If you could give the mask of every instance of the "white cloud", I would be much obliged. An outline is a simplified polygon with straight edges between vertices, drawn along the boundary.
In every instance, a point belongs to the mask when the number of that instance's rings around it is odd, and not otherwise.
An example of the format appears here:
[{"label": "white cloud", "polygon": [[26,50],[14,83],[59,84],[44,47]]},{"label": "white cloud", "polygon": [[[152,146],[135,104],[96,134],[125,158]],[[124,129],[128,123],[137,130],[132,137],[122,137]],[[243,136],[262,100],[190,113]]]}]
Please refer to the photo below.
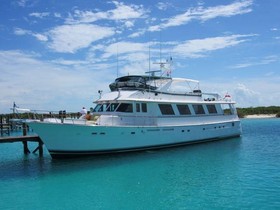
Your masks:
[{"label": "white cloud", "polygon": [[56,12],[55,14],[54,12],[54,17],[59,18],[63,17],[62,16],[61,14]]},{"label": "white cloud", "polygon": [[48,41],[48,37],[47,36],[43,34],[35,33],[29,30],[25,30],[20,28],[15,28],[14,30],[14,34],[19,36],[26,35],[30,35],[36,38],[37,40],[42,41]]},{"label": "white cloud", "polygon": [[88,64],[88,61],[78,60],[69,60],[61,59],[58,59],[51,61],[56,64],[64,65],[68,66],[77,65],[81,65]]},{"label": "white cloud", "polygon": [[280,80],[279,76],[273,75],[265,77],[261,78],[255,77],[247,78],[229,79],[219,78],[221,79],[213,78],[209,78],[205,81],[201,81],[200,85],[202,90],[203,91],[207,90],[207,92],[215,92],[219,93],[223,97],[227,93],[231,95],[232,99],[237,102],[236,107],[246,107],[269,106],[273,106],[271,105],[279,106],[280,91],[279,93],[280,86],[279,82]]},{"label": "white cloud", "polygon": [[138,18],[142,17],[145,13],[145,11],[141,5],[125,5],[125,4],[121,2],[114,1],[112,2],[116,5],[116,9],[109,11],[108,10],[108,14],[112,17],[110,19],[122,20]]},{"label": "white cloud", "polygon": [[76,25],[65,25],[59,26],[49,31],[49,35],[50,35],[52,42],[47,46],[57,52],[73,53],[80,49],[88,47],[94,42],[103,38],[111,36],[114,34],[114,30],[112,28],[108,27],[102,27],[97,25],[84,24],[80,24]]},{"label": "white cloud", "polygon": [[149,27],[149,31],[160,31],[162,29],[174,26],[178,26],[186,23],[191,21],[195,17],[193,16],[191,11],[188,11],[182,14],[177,15],[171,18],[167,21],[164,23],[152,26]]},{"label": "white cloud", "polygon": [[[248,37],[255,36],[253,35],[232,35],[228,36],[218,37],[213,37],[201,39],[189,40],[182,42],[168,42],[164,43],[165,47],[160,51],[164,55],[169,55],[171,51],[173,55],[179,59],[188,57],[193,58],[205,57],[210,52],[226,48],[235,46],[243,42],[248,41]],[[148,61],[148,53],[150,49],[152,59],[154,54],[159,54],[158,50],[153,49],[160,43],[152,42],[153,43],[127,42],[122,41],[111,44],[107,46],[102,46],[102,48],[97,48],[104,54],[100,57],[103,59],[106,59],[118,56],[120,60],[126,60],[132,62],[134,58],[134,60],[138,62],[141,61]]]},{"label": "white cloud", "polygon": [[35,13],[30,13],[29,16],[39,18],[41,19],[50,15],[50,13],[48,12],[41,12],[43,13],[33,12]]},{"label": "white cloud", "polygon": [[236,69],[249,67],[253,66],[266,65],[271,63],[278,62],[280,59],[280,57],[276,55],[270,55],[272,56],[267,56],[263,58],[259,59],[255,58],[254,61],[241,63],[230,67],[231,68]]},{"label": "white cloud", "polygon": [[119,43],[114,43],[110,45],[104,49],[104,55],[101,57],[107,58],[112,56],[116,56],[117,54],[121,55],[120,54],[132,53],[139,52],[147,52],[148,50],[148,44],[146,43],[142,43],[124,42],[117,42]]},{"label": "white cloud", "polygon": [[248,40],[244,39],[248,37],[255,35],[229,35],[231,36],[216,37],[201,39],[189,40],[179,44],[175,47],[174,46],[173,52],[180,56],[185,57],[197,58],[206,56],[206,53],[213,51],[230,47],[237,45]]},{"label": "white cloud", "polygon": [[17,4],[22,7],[25,7],[27,2],[29,1],[27,0],[21,0],[17,1]]},{"label": "white cloud", "polygon": [[141,30],[140,30],[131,34],[127,37],[132,38],[138,37],[142,35],[147,31],[143,29]]},{"label": "white cloud", "polygon": [[268,72],[264,75],[267,76],[272,76],[276,73],[274,72]]},{"label": "white cloud", "polygon": [[227,5],[223,5],[214,7],[210,7],[205,9],[199,10],[198,11],[197,15],[201,16],[200,17],[199,19],[203,21],[211,19],[218,17],[228,17],[232,16],[237,15],[248,13],[252,11],[252,8],[249,7],[252,6],[253,2],[253,0],[246,0],[244,1],[237,1],[231,4]]},{"label": "white cloud", "polygon": [[78,111],[83,106],[92,107],[92,101],[98,98],[97,90],[102,89],[108,91],[108,86],[109,82],[113,81],[115,75],[111,75],[111,66],[90,66],[76,63],[76,66],[60,65],[52,62],[40,60],[40,56],[35,54],[29,54],[19,51],[0,51],[0,65],[2,70],[0,72],[0,86],[1,92],[0,109],[0,113],[6,113],[11,111],[9,109],[14,101],[23,108],[51,110],[58,110],[65,109],[68,111]]},{"label": "white cloud", "polygon": [[112,1],[112,2],[116,7],[117,8],[111,10],[105,11],[100,11],[96,12],[92,11],[87,11],[75,10],[73,15],[71,14],[66,20],[66,24],[70,24],[91,23],[100,20],[106,20],[123,21],[126,23],[127,20],[132,19],[142,18],[145,16],[146,12],[143,7],[143,6],[139,5],[135,5],[131,4],[132,5],[126,5],[122,2]]},{"label": "white cloud", "polygon": [[[148,58],[148,54],[143,52],[141,53],[142,52],[137,52],[135,53],[131,53],[123,55],[118,58],[121,60],[123,60],[127,62],[139,62],[146,61],[147,64]],[[142,73],[144,72],[143,70]]]},{"label": "white cloud", "polygon": [[122,75],[141,75],[146,71],[147,71],[148,67],[147,69],[147,63],[145,63],[137,61],[138,62],[134,62],[126,65],[122,67],[121,67],[120,71]]},{"label": "white cloud", "polygon": [[48,41],[48,37],[42,34],[34,33],[31,35],[35,37],[40,41],[44,41],[44,42]]},{"label": "white cloud", "polygon": [[242,105],[244,107],[256,106],[260,105],[260,100],[259,102],[260,97],[260,93],[252,90],[247,87],[243,84],[238,84],[236,88],[234,90],[235,99],[237,103]]},{"label": "white cloud", "polygon": [[156,5],[156,6],[159,10],[163,10],[164,11],[168,9],[168,8],[172,6],[172,4],[168,2],[158,2]]},{"label": "white cloud", "polygon": [[125,23],[124,23],[127,28],[130,28],[134,26],[134,22],[132,21],[125,21]]},{"label": "white cloud", "polygon": [[14,31],[15,35],[23,35],[30,34],[30,31],[19,28],[15,28]]},{"label": "white cloud", "polygon": [[99,12],[85,11],[75,10],[73,16],[71,13],[70,16],[66,19],[66,23],[69,24],[74,24],[87,23],[91,23],[101,19],[107,19],[107,15],[106,12]]},{"label": "white cloud", "polygon": [[166,20],[161,24],[156,25],[149,27],[149,31],[158,31],[169,27],[178,26],[185,24],[193,20],[205,21],[219,17],[227,17],[248,13],[252,11],[253,10],[249,7],[253,4],[253,0],[247,0],[243,1],[237,1],[231,4],[227,5],[223,5],[212,7],[205,8],[201,6],[195,8],[191,8],[189,9],[185,12],[181,14],[172,17],[166,21]]}]

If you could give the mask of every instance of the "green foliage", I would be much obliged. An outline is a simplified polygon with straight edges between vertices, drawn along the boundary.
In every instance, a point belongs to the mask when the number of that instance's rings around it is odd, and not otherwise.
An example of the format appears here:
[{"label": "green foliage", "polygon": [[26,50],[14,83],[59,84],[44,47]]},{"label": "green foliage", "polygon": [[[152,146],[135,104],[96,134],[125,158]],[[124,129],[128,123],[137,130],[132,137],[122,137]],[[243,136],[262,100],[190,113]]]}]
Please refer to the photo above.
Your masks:
[{"label": "green foliage", "polygon": [[4,120],[9,121],[9,119],[34,119],[41,120],[45,118],[65,118],[71,118],[73,119],[78,118],[80,117],[80,113],[65,113],[65,115],[62,115],[58,113],[51,113],[52,112],[48,113],[41,114],[35,113],[22,113],[0,114],[0,122],[2,118],[3,119],[6,119]]},{"label": "green foliage", "polygon": [[246,115],[263,114],[276,114],[277,117],[280,117],[280,107],[278,106],[270,106],[268,107],[257,107],[241,108],[237,108],[237,112],[239,117],[242,118],[246,116]]}]

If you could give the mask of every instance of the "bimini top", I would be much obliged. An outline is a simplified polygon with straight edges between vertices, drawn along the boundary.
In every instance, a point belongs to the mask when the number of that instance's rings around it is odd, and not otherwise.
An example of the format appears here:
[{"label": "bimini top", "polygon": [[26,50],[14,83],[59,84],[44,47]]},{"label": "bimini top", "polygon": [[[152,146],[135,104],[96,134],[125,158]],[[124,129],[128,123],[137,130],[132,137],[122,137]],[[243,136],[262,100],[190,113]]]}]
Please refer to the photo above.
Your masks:
[{"label": "bimini top", "polygon": [[197,95],[201,95],[201,91],[199,87],[199,81],[195,80],[188,79],[182,78],[176,78],[157,76],[146,76],[134,75],[132,76],[125,76],[117,78],[114,82],[109,85],[112,92],[116,91],[125,90],[138,90],[143,91],[163,93],[170,94]]},{"label": "bimini top", "polygon": [[114,82],[109,85],[111,91],[116,91],[120,89],[127,90],[140,90],[138,89],[147,90],[154,90],[158,89],[159,86],[168,81],[172,79],[168,77],[152,76],[146,76],[134,75],[132,76],[125,76],[117,78]]}]

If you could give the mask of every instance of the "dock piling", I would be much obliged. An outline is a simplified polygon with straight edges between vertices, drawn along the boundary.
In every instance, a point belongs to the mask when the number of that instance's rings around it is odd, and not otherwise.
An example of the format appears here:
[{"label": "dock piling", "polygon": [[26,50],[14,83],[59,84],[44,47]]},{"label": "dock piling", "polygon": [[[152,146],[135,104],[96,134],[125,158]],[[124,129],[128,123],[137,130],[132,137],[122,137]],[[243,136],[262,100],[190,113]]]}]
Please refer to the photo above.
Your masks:
[{"label": "dock piling", "polygon": [[[24,154],[29,154],[30,152],[30,150],[28,148],[28,143],[29,142],[25,141],[21,143],[23,143],[24,150]],[[23,136],[27,136],[27,124],[25,123],[23,123],[22,128],[23,132]]]},{"label": "dock piling", "polygon": [[31,153],[36,153],[39,149],[39,156],[42,156],[43,154],[43,146],[42,148],[43,144],[40,140],[38,143],[38,147]]},{"label": "dock piling", "polygon": [[29,148],[28,150],[28,145],[27,141],[23,141],[22,143],[23,143],[24,154],[29,154],[30,152]]}]

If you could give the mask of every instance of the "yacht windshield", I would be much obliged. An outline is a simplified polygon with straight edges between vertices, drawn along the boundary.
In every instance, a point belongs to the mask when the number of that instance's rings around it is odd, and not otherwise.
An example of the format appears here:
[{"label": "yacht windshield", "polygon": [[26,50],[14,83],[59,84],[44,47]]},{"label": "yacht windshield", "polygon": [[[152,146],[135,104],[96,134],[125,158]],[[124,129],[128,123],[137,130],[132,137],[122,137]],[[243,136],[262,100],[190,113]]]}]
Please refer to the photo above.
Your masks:
[{"label": "yacht windshield", "polygon": [[106,109],[109,104],[97,104],[93,111],[94,112],[101,112],[106,111]]},{"label": "yacht windshield", "polygon": [[112,103],[108,105],[106,111],[109,112],[114,112],[117,108],[119,104],[120,103]]}]

